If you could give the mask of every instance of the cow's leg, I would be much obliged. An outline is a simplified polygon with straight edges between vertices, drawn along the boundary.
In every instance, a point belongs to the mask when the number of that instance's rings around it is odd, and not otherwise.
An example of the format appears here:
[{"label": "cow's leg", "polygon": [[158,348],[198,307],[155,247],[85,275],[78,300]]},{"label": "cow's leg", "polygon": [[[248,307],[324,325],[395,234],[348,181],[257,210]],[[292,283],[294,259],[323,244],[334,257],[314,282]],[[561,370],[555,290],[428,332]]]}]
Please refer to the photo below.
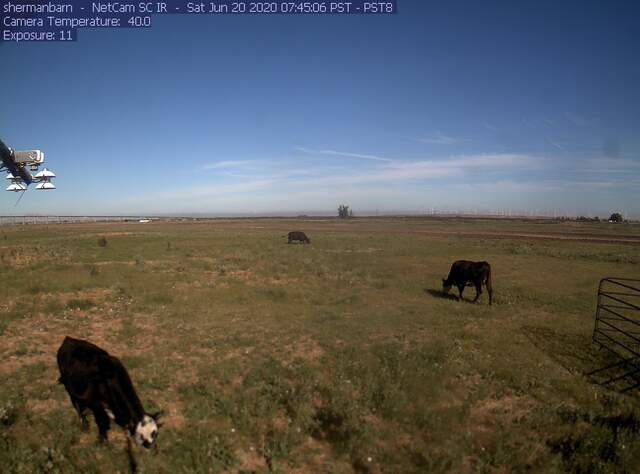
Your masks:
[{"label": "cow's leg", "polygon": [[475,304],[479,298],[482,292],[481,283],[476,283],[475,285],[476,291],[476,295],[473,301]]},{"label": "cow's leg", "polygon": [[89,430],[89,425],[87,417],[85,413],[86,407],[82,402],[72,397],[72,401],[73,405],[77,412],[81,420],[82,428],[85,432]]},{"label": "cow's leg", "polygon": [[462,285],[458,285],[459,295],[459,300],[463,300],[463,297],[462,297],[465,286],[463,283]]},{"label": "cow's leg", "polygon": [[68,389],[67,389],[72,405],[78,414],[81,420],[82,428],[83,431],[88,431],[89,427],[88,425],[88,421],[85,414],[85,407],[80,400],[74,397]]},{"label": "cow's leg", "polygon": [[107,442],[107,434],[110,427],[110,419],[102,407],[92,408],[92,409],[99,431],[99,441],[103,442]]}]

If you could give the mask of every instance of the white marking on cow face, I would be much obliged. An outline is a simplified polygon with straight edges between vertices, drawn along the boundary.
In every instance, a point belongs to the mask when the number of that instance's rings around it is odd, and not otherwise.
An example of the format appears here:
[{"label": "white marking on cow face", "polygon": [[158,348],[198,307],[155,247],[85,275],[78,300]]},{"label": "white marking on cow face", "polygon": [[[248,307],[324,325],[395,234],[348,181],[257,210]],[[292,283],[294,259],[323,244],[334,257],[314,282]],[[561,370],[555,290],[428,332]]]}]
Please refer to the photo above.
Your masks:
[{"label": "white marking on cow face", "polygon": [[115,416],[111,410],[107,408],[105,408],[105,411],[107,415],[111,420],[115,420]]},{"label": "white marking on cow face", "polygon": [[152,417],[148,415],[144,415],[143,419],[138,423],[136,427],[134,436],[137,443],[145,448],[150,448],[154,443],[157,437],[158,431],[158,426],[156,422]]}]

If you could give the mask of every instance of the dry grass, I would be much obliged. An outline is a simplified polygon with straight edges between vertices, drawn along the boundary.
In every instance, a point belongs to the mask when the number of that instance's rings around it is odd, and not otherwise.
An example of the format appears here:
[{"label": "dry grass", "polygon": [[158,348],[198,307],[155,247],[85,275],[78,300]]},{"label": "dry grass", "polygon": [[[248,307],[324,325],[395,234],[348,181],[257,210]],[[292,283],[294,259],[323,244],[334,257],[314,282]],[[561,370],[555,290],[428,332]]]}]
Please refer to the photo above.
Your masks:
[{"label": "dry grass", "polygon": [[[522,471],[635,472],[640,465],[638,400],[593,385],[582,375],[604,363],[604,357],[590,344],[596,284],[605,275],[638,277],[640,230],[637,226],[513,221],[389,219],[288,221],[263,219],[186,223],[71,225],[5,228],[0,243],[2,289],[6,292],[0,307],[0,377],[7,382],[0,387],[0,462],[5,472],[124,472],[127,468],[122,436],[114,429],[110,447],[97,446],[94,433],[83,433],[63,389],[56,382],[55,352],[66,334],[90,340],[123,359],[149,412],[159,407],[167,412],[157,454],[138,452],[141,469],[150,472],[518,472]],[[461,258],[491,261],[496,291],[494,306],[454,301],[441,296],[438,288],[452,261]],[[282,234],[301,227],[313,240],[310,246],[287,245]],[[109,238],[106,248],[95,244],[100,235]]]}]

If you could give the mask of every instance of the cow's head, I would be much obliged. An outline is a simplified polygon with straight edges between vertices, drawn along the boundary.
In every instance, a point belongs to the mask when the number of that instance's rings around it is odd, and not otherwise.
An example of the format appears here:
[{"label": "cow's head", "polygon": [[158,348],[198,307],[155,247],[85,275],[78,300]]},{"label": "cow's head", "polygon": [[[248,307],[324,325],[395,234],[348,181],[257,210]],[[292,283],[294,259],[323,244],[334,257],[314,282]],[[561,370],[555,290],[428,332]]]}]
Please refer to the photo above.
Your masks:
[{"label": "cow's head", "polygon": [[442,290],[444,294],[448,294],[450,290],[452,285],[449,283],[448,283],[447,279],[443,279],[442,282]]},{"label": "cow's head", "polygon": [[154,414],[145,414],[141,421],[135,426],[134,437],[137,443],[147,449],[152,447],[156,441],[159,429],[159,425],[158,420],[161,414],[161,412]]}]

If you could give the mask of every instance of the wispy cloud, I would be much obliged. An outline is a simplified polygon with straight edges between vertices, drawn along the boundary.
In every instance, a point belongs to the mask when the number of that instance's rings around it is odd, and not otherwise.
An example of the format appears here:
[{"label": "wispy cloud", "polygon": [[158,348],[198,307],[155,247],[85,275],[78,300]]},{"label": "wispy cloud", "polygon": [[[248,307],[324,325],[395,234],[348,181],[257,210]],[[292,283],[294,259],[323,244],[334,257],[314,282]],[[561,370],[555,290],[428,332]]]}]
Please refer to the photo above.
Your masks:
[{"label": "wispy cloud", "polygon": [[452,176],[462,176],[470,172],[489,172],[507,170],[513,171],[540,165],[545,159],[527,155],[511,154],[478,154],[476,155],[465,155],[453,156],[445,159],[395,162],[360,178],[364,179],[388,181],[425,179]]},{"label": "wispy cloud", "polygon": [[463,141],[463,140],[445,135],[438,130],[433,136],[424,138],[418,138],[417,141],[427,144],[442,145],[453,145],[458,144]]},{"label": "wispy cloud", "polygon": [[561,191],[563,188],[560,183],[547,181],[539,182],[504,180],[491,181],[480,183],[474,183],[452,184],[449,188],[461,191],[473,192],[494,193],[498,192],[503,193],[531,193],[552,192]]},{"label": "wispy cloud", "polygon": [[290,182],[290,184],[305,187],[330,187],[357,186],[371,184],[382,185],[407,183],[413,181],[423,181],[433,179],[452,177],[465,177],[470,174],[516,171],[538,168],[546,163],[546,158],[515,154],[478,154],[476,155],[459,155],[441,159],[412,161],[392,160],[382,164],[356,170],[345,170],[340,173],[320,173],[307,179],[303,177]]},{"label": "wispy cloud", "polygon": [[547,139],[547,140],[551,145],[560,150],[563,151],[566,149],[558,143],[550,139]]},{"label": "wispy cloud", "polygon": [[222,161],[210,163],[203,166],[202,169],[207,170],[232,169],[236,169],[243,168],[241,169],[251,168],[255,168],[256,164],[261,163],[257,160],[230,160],[228,161]]},{"label": "wispy cloud", "polygon": [[[609,196],[622,190],[632,193],[640,187],[640,163],[630,160],[595,159],[582,161],[581,170],[629,170],[634,172],[622,175],[604,173],[600,176],[577,173],[568,168],[550,178],[544,179],[545,173],[557,165],[553,157],[523,154],[496,153],[492,154],[457,155],[437,159],[368,161],[356,168],[322,163],[311,168],[300,167],[300,162],[294,159],[273,164],[267,160],[256,160],[251,164],[256,168],[247,176],[231,176],[226,180],[193,186],[186,182],[173,188],[126,198],[119,204],[132,207],[171,212],[189,209],[195,212],[261,212],[294,210],[299,211],[330,210],[338,197],[361,209],[387,208],[400,210],[427,203],[459,206],[490,207],[547,205],[570,196],[581,196],[596,193]],[[225,162],[224,166],[246,162],[239,160]]]},{"label": "wispy cloud", "polygon": [[[338,172],[333,168],[316,168],[313,174],[293,173],[289,170],[278,172],[268,169],[268,162],[265,162],[264,172],[261,176],[267,180],[265,184],[272,184],[276,187],[285,187],[289,189],[343,189],[347,187],[375,185],[400,185],[404,183],[433,180],[443,178],[465,178],[471,175],[500,172],[512,172],[538,168],[545,163],[545,158],[514,154],[480,154],[476,155],[460,155],[442,159],[410,161],[390,160],[355,170],[342,169]],[[212,192],[219,193],[221,188],[212,189]],[[264,186],[265,181],[259,183]]]},{"label": "wispy cloud", "polygon": [[484,121],[483,124],[484,127],[488,130],[495,132],[499,131],[499,128],[492,124],[487,121]]},{"label": "wispy cloud", "polygon": [[599,120],[596,118],[592,118],[586,117],[580,114],[569,112],[565,112],[565,116],[569,122],[576,126],[581,127],[593,127],[599,124]]},{"label": "wispy cloud", "polygon": [[303,153],[315,155],[324,155],[337,156],[360,159],[375,161],[388,162],[394,161],[391,159],[374,155],[354,153],[348,152],[338,151],[326,149],[311,149],[303,147],[294,147],[295,150]]},{"label": "wispy cloud", "polygon": [[584,171],[594,173],[615,173],[640,174],[640,160],[636,160],[615,158],[595,158],[586,160],[586,166],[584,167]]},{"label": "wispy cloud", "polygon": [[528,128],[535,129],[551,129],[556,127],[557,123],[557,119],[551,119],[547,117],[538,117],[523,116],[521,120],[524,126]]}]

